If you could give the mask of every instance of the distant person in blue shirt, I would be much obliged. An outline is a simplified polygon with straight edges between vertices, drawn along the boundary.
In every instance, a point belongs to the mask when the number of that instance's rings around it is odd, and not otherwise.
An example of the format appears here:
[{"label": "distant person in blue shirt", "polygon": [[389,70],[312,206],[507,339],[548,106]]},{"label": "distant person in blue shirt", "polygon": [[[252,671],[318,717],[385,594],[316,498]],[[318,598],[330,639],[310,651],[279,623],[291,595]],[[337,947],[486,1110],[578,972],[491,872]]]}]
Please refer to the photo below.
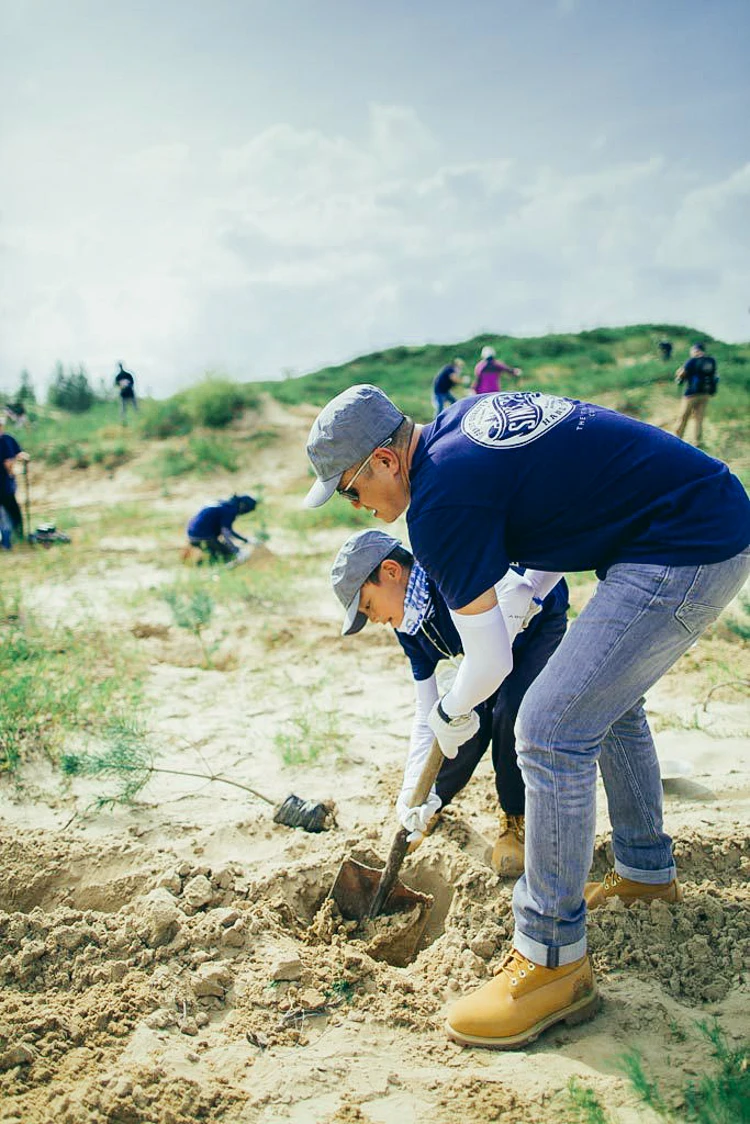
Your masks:
[{"label": "distant person in blue shirt", "polygon": [[13,533],[21,540],[23,539],[23,520],[16,496],[17,484],[14,470],[17,461],[27,462],[30,458],[13,436],[5,431],[5,414],[0,410],[0,507],[4,512],[0,534],[0,541],[4,549],[11,549]]},{"label": "distant person in blue shirt", "polygon": [[191,546],[199,548],[208,554],[211,562],[225,562],[236,560],[239,552],[237,541],[248,544],[249,540],[234,530],[233,525],[236,517],[253,512],[258,502],[250,495],[232,495],[228,500],[218,500],[202,508],[190,521],[187,528],[188,539]]},{"label": "distant person in blue shirt", "polygon": [[[536,608],[528,626],[519,631],[513,643],[513,669],[500,687],[477,707],[481,725],[475,735],[462,746],[454,759],[445,758],[433,790],[424,806],[414,809],[411,796],[434,739],[427,717],[438,698],[438,668],[443,660],[457,669],[463,650],[446,602],[414,556],[396,539],[385,532],[371,529],[356,533],[342,545],[331,570],[332,587],[346,611],[342,635],[356,634],[368,621],[390,625],[411,665],[416,699],[409,749],[397,811],[402,825],[408,829],[413,847],[433,828],[438,813],[466,786],[490,743],[500,812],[500,827],[491,858],[492,868],[503,877],[518,877],[524,868],[525,797],[523,780],[516,758],[514,724],[523,696],[559,644],[565,632],[569,593],[563,579]],[[498,598],[508,622],[520,574],[509,569],[508,580],[497,587]]]},{"label": "distant person in blue shirt", "polygon": [[[597,589],[524,697],[515,726],[517,752],[526,790],[526,870],[514,887],[514,945],[490,982],[457,1002],[448,1014],[447,1033],[462,1044],[501,1048],[522,1047],[556,1022],[585,1019],[597,1010],[598,998],[586,945],[586,912],[611,899],[678,902],[681,898],[670,838],[663,829],[660,768],[643,705],[644,696],[740,591],[750,572],[750,498],[726,465],[657,428],[598,405],[531,391],[489,394],[461,401],[427,426],[416,426],[377,386],[352,386],[326,405],[310,430],[307,451],[318,479],[305,498],[307,507],[320,506],[336,492],[388,523],[406,512],[411,548],[449,606],[465,655],[452,686],[434,705],[427,720],[445,755],[452,758],[480,727],[476,707],[496,690],[513,668],[511,639],[495,590],[512,563],[526,567],[527,602],[546,595],[566,572],[596,571]],[[616,868],[603,881],[586,884],[595,840],[597,762],[607,795]]]},{"label": "distant person in blue shirt", "polygon": [[684,365],[679,368],[675,375],[675,381],[684,386],[684,403],[681,417],[675,434],[682,439],[688,420],[692,417],[694,422],[696,444],[701,447],[703,440],[703,424],[709,400],[717,393],[719,379],[715,359],[706,353],[702,342],[695,342],[690,349],[690,356]]},{"label": "distant person in blue shirt", "polygon": [[433,403],[436,417],[449,405],[455,403],[456,399],[453,393],[453,388],[462,382],[462,374],[465,364],[461,358],[457,357],[440,369],[433,382]]}]

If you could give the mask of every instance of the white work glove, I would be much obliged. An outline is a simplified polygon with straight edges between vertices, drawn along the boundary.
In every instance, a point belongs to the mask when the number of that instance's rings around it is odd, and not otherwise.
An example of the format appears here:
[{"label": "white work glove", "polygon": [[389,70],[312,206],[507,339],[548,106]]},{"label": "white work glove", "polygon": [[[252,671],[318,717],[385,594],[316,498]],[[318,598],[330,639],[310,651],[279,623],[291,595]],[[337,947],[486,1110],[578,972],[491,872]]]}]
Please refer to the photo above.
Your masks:
[{"label": "white work glove", "polygon": [[456,757],[460,747],[478,732],[480,725],[479,717],[475,710],[471,710],[468,714],[450,717],[443,710],[439,699],[432,708],[428,717],[428,723],[439,743],[441,751],[446,758],[452,759]]},{"label": "white work glove", "polygon": [[410,833],[406,839],[410,843],[421,840],[431,819],[442,808],[442,802],[433,787],[424,804],[415,807],[411,804],[413,789],[402,789],[396,804],[396,809],[398,818],[403,827]]},{"label": "white work glove", "polygon": [[541,601],[534,603],[534,588],[531,582],[523,576],[509,570],[504,577],[495,587],[497,601],[502,613],[510,639],[512,643],[518,634],[541,609]]}]

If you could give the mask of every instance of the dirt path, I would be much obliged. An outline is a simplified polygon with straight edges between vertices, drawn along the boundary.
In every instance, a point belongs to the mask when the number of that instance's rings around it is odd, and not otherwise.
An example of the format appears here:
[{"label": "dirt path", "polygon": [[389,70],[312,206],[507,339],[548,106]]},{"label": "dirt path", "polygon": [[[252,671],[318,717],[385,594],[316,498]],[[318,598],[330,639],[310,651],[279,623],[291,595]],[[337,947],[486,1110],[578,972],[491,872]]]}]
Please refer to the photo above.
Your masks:
[{"label": "dirt path", "polygon": [[[609,907],[591,916],[590,941],[604,999],[602,1014],[581,1028],[553,1030],[528,1050],[500,1054],[463,1050],[447,1041],[440,1027],[447,1002],[487,978],[511,931],[511,883],[498,881],[487,864],[496,819],[488,762],[445,816],[443,824],[407,862],[405,881],[435,896],[425,947],[405,969],[374,958],[375,947],[329,917],[321,906],[344,856],[384,856],[395,828],[393,806],[409,731],[412,686],[393,639],[380,630],[344,643],[337,637],[337,610],[326,588],[326,570],[347,529],[295,532],[269,524],[271,559],[300,559],[298,607],[257,600],[219,609],[211,630],[223,670],[204,670],[193,638],[177,629],[157,591],[180,577],[177,548],[162,551],[163,535],[183,525],[194,487],[182,482],[158,501],[165,520],[149,549],[137,550],[127,535],[116,536],[60,583],[53,574],[25,592],[34,607],[72,622],[95,619],[132,636],[148,660],[145,719],[161,765],[223,772],[280,800],[289,793],[337,801],[337,828],[316,836],[273,824],[271,808],[235,788],[184,778],[154,776],[135,803],[68,822],[90,804],[100,782],[76,780],[67,791],[51,768],[38,761],[0,787],[0,1119],[25,1124],[195,1124],[199,1121],[314,1124],[472,1124],[492,1120],[549,1124],[567,1119],[571,1077],[592,1088],[618,1124],[657,1120],[651,1111],[637,1105],[619,1065],[626,1050],[639,1049],[650,1074],[672,1089],[703,1068],[708,1050],[694,1023],[713,1015],[731,1036],[748,1036],[750,1021],[746,967],[750,960],[749,750],[742,701],[720,691],[698,723],[689,667],[669,677],[648,703],[664,726],[656,736],[661,756],[679,765],[665,784],[666,813],[686,891],[684,906]],[[266,484],[268,510],[288,508],[306,483],[301,441],[310,418],[276,410],[286,435],[254,461],[251,471]],[[85,486],[82,503],[94,513],[119,502],[134,478],[126,473]],[[285,733],[302,754],[316,744],[313,759],[286,765],[275,740]],[[600,791],[596,871],[607,867],[605,803]],[[60,502],[61,486],[44,480],[39,489],[49,504]],[[327,742],[321,734],[325,715],[336,718]]]}]

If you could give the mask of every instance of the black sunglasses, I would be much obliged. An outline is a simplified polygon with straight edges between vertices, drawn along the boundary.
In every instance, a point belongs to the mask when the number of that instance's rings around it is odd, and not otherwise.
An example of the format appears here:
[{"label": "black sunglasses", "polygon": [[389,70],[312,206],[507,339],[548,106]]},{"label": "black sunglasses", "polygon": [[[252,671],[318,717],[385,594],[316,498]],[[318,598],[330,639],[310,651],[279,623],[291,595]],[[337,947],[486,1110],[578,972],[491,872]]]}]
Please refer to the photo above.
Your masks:
[{"label": "black sunglasses", "polygon": [[378,449],[388,447],[393,442],[393,436],[391,436],[376,447],[362,463],[355,473],[346,488],[337,487],[336,492],[342,497],[354,503],[360,502],[359,491],[351,486],[370,461]]}]

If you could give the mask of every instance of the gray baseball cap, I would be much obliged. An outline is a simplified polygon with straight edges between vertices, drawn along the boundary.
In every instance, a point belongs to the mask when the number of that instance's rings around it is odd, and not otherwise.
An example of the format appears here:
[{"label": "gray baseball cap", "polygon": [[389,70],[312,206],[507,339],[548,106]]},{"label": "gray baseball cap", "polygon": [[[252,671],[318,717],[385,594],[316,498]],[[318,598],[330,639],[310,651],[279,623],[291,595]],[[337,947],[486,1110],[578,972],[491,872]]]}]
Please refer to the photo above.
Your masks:
[{"label": "gray baseball cap", "polygon": [[332,566],[331,579],[333,590],[345,609],[345,618],[340,635],[351,635],[360,631],[368,621],[366,615],[358,610],[361,587],[376,567],[398,546],[402,545],[398,539],[378,529],[369,529],[354,534],[343,544]]},{"label": "gray baseball cap", "polygon": [[318,478],[303,501],[303,506],[313,508],[321,506],[332,496],[344,472],[364,459],[394,432],[405,416],[378,387],[368,384],[359,384],[348,388],[330,401],[321,411],[311,428],[307,444],[307,453]]}]

